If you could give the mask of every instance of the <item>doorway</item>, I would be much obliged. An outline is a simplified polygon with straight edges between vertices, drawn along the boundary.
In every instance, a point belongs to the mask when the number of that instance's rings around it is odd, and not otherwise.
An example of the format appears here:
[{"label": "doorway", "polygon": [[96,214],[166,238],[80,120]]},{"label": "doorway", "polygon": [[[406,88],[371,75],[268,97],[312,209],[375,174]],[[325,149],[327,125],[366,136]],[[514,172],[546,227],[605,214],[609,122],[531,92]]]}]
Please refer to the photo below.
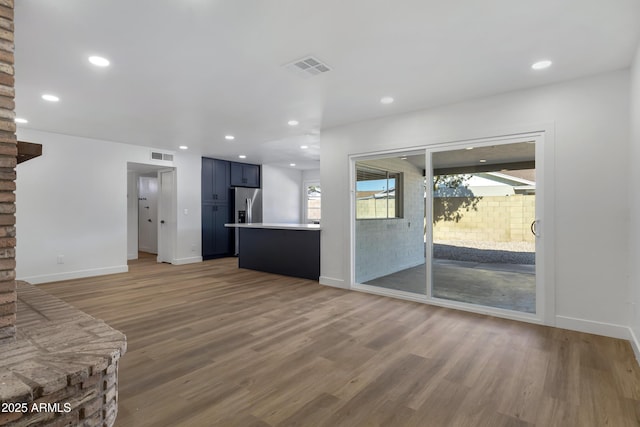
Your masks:
[{"label": "doorway", "polygon": [[157,262],[173,263],[175,258],[176,233],[177,229],[176,212],[176,201],[175,168],[171,168],[128,162],[127,167],[128,203],[127,226],[127,258],[130,260],[139,258],[139,253],[146,253],[156,255]]},{"label": "doorway", "polygon": [[157,173],[150,175],[143,175],[139,176],[137,181],[138,195],[138,251],[153,254],[158,254],[158,182]]}]

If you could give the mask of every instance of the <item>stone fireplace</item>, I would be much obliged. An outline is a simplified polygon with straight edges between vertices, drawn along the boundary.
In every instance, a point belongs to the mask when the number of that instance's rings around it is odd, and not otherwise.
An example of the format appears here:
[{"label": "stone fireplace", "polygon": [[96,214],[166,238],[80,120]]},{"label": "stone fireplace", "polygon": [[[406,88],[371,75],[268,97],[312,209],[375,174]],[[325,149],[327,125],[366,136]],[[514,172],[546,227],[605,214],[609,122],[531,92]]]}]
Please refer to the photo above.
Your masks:
[{"label": "stone fireplace", "polygon": [[126,348],[126,336],[102,322],[25,282],[16,282],[15,265],[16,225],[16,168],[18,161],[33,159],[41,153],[42,145],[17,142],[14,107],[14,0],[0,0],[0,426],[113,426],[117,415],[118,363]]},{"label": "stone fireplace", "polygon": [[16,321],[17,302],[15,276],[15,188],[17,153],[17,146],[14,106],[15,91],[14,86],[13,0],[0,0],[0,7],[0,345],[15,340],[16,329]]}]

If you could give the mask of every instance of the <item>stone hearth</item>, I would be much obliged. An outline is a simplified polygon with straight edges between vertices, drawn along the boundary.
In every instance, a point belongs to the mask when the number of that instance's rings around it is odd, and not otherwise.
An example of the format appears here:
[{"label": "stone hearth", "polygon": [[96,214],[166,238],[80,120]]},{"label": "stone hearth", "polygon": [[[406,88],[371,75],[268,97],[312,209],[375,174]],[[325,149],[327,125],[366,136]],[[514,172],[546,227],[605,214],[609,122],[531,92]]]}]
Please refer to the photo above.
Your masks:
[{"label": "stone hearth", "polygon": [[33,286],[24,282],[17,282],[18,309],[16,341],[0,345],[0,426],[113,426],[117,413],[117,387],[118,361],[126,350],[126,338],[121,332]]}]

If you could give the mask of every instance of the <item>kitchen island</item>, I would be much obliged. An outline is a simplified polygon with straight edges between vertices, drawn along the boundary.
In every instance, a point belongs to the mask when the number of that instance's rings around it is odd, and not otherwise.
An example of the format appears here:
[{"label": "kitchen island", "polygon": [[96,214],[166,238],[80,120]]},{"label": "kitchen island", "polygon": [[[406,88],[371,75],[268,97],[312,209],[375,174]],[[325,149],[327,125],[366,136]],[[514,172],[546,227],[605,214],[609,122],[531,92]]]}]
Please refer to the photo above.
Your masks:
[{"label": "kitchen island", "polygon": [[319,280],[320,272],[320,224],[289,224],[267,223],[232,223],[224,226],[239,229],[239,243],[238,247],[239,267],[272,273],[314,280]]}]

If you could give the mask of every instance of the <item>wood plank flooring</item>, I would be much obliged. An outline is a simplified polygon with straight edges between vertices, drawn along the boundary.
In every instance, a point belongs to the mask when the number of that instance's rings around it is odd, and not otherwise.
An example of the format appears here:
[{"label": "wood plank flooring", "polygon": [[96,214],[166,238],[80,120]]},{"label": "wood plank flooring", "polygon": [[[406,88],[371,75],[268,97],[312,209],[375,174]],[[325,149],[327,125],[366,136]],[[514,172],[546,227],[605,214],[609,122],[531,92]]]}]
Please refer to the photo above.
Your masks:
[{"label": "wood plank flooring", "polygon": [[156,264],[153,258],[145,257],[130,264],[130,273],[39,285],[46,290],[127,334],[129,348],[120,365],[119,412],[116,426],[418,426],[422,427],[463,426],[640,426],[640,372],[628,342],[608,338],[477,315],[432,306],[321,286],[315,282],[237,269],[237,259],[229,258],[182,266]]}]

